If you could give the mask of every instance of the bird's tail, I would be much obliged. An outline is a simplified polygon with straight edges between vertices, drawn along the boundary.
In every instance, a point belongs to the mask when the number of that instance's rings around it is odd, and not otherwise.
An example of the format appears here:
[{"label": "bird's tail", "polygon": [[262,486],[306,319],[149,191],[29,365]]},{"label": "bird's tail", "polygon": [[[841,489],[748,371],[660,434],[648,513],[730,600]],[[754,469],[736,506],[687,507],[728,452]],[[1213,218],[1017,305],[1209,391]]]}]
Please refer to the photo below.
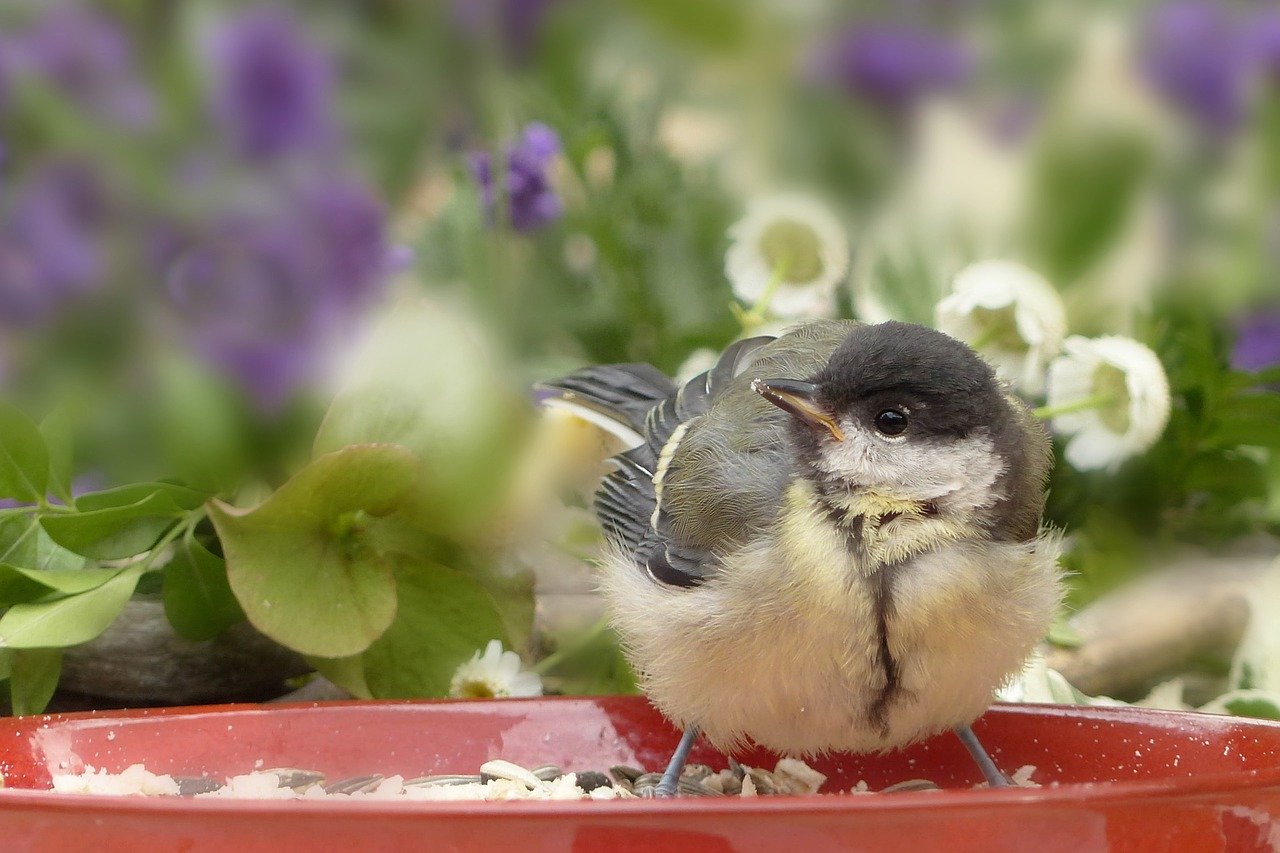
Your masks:
[{"label": "bird's tail", "polygon": [[649,412],[662,402],[676,396],[677,388],[671,379],[649,364],[634,363],[595,366],[584,368],[559,379],[539,384],[535,389],[539,402],[550,407],[562,407],[616,436],[631,448],[645,443],[645,422]]}]

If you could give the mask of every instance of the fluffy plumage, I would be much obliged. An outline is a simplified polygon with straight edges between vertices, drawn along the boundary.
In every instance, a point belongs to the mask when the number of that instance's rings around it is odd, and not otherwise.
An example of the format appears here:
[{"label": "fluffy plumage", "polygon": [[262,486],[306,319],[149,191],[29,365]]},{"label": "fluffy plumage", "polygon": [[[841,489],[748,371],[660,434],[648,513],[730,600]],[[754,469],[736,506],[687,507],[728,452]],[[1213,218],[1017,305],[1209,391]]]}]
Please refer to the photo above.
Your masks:
[{"label": "fluffy plumage", "polygon": [[[1043,429],[967,347],[933,330],[902,324],[865,326],[845,320],[804,324],[778,339],[755,339],[732,346],[712,370],[660,400],[656,381],[621,404],[593,399],[594,408],[636,427],[638,409],[648,406],[637,446],[622,454],[600,490],[596,509],[613,543],[601,577],[615,625],[652,701],[680,726],[697,726],[716,746],[728,749],[749,740],[786,753],[883,750],[970,722],[986,708],[996,687],[1014,672],[1048,624],[1059,601],[1057,537],[1038,533],[1050,447]],[[752,389],[753,379],[812,381],[817,405],[837,425],[839,438],[783,411]],[[886,406],[903,410],[912,427],[900,436],[878,433],[874,419]],[[548,387],[583,389],[601,370],[593,367]]]}]

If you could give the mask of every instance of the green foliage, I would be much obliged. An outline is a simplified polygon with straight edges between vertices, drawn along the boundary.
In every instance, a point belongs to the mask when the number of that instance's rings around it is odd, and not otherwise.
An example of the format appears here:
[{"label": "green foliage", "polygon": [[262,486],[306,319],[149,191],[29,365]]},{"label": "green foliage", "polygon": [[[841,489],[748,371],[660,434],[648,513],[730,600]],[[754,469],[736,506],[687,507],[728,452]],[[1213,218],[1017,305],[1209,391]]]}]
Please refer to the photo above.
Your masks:
[{"label": "green foliage", "polygon": [[107,628],[120,612],[132,594],[141,574],[141,566],[116,571],[111,578],[100,584],[64,597],[11,606],[0,618],[0,648],[28,649],[46,647],[62,647],[80,644],[94,638]]},{"label": "green foliage", "polygon": [[38,427],[22,412],[10,404],[0,402],[0,496],[30,503],[36,503],[44,500],[49,477],[49,454]]},{"label": "green foliage", "polygon": [[214,501],[209,509],[226,557],[229,583],[250,621],[266,635],[305,654],[340,658],[362,652],[389,627],[396,611],[396,590],[389,559],[376,548],[368,533],[371,521],[395,512],[414,486],[415,475],[412,456],[403,448],[390,445],[358,445],[318,457],[259,506],[242,510]]},{"label": "green foliage", "polygon": [[172,558],[163,569],[163,604],[166,616],[176,632],[187,639],[197,641],[213,639],[228,627],[245,619],[245,615],[231,589],[227,576],[225,561],[212,553],[194,537],[193,529],[176,545]]},{"label": "green foliage", "polygon": [[395,575],[400,605],[398,616],[388,629],[363,655],[364,678],[371,694],[380,698],[401,698],[447,695],[451,678],[457,666],[495,637],[509,643],[496,603],[480,583],[464,574],[429,562],[403,560],[396,567]]}]

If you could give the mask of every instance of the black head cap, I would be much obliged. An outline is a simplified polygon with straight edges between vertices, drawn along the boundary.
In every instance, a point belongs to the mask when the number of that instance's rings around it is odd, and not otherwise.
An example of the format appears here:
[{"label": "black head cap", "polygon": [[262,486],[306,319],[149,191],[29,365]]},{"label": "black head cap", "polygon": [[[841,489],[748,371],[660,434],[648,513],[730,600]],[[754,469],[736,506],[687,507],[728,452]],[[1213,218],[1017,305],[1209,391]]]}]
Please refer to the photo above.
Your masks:
[{"label": "black head cap", "polygon": [[884,407],[904,406],[911,410],[915,435],[964,436],[979,427],[993,427],[1010,411],[992,368],[965,344],[945,334],[920,325],[892,322],[856,327],[833,353],[827,365],[814,378],[824,405],[834,412],[847,412],[873,419]]}]

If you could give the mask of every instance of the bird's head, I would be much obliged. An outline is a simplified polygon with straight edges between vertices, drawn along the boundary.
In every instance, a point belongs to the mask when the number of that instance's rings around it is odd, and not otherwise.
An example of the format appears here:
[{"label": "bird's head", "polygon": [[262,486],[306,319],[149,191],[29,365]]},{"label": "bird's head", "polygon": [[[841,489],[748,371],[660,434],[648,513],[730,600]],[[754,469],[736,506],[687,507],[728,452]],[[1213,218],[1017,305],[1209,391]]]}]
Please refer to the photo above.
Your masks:
[{"label": "bird's head", "polygon": [[1043,505],[1044,476],[1047,470],[1048,438],[1039,423],[1003,388],[990,367],[968,346],[942,333],[919,325],[892,322],[855,327],[820,371],[805,380],[758,378],[751,385],[760,395],[792,416],[791,433],[803,472],[839,511],[885,521],[931,519],[953,525],[980,526],[997,535],[1024,538],[1034,535]]}]

